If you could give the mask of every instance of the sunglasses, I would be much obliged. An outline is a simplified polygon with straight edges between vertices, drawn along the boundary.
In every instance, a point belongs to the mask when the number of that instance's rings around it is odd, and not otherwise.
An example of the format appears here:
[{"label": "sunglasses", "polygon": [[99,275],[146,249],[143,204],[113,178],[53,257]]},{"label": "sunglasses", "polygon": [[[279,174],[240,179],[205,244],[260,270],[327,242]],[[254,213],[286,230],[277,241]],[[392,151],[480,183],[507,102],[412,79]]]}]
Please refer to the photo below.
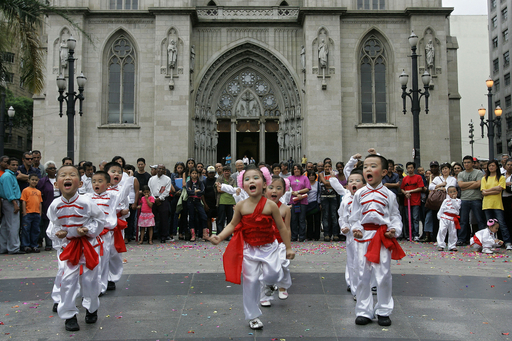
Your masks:
[{"label": "sunglasses", "polygon": [[25,160],[33,160],[33,158],[25,158]]}]

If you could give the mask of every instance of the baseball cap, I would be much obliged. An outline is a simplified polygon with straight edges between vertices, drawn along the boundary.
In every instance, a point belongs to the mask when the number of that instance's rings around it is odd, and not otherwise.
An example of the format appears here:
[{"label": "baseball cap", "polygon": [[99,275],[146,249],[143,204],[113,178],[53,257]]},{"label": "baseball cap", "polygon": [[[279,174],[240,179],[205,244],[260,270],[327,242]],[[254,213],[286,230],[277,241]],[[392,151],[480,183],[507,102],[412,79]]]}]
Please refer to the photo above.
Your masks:
[{"label": "baseball cap", "polygon": [[151,170],[152,169],[154,169],[158,168],[158,165],[150,165]]},{"label": "baseball cap", "polygon": [[436,161],[431,161],[430,163],[430,167],[435,166],[439,166],[439,163]]},{"label": "baseball cap", "polygon": [[207,172],[211,173],[215,173],[216,171],[215,172],[215,167],[213,166],[208,166],[207,168]]},{"label": "baseball cap", "polygon": [[479,160],[475,157],[473,157],[473,161],[476,162]]}]

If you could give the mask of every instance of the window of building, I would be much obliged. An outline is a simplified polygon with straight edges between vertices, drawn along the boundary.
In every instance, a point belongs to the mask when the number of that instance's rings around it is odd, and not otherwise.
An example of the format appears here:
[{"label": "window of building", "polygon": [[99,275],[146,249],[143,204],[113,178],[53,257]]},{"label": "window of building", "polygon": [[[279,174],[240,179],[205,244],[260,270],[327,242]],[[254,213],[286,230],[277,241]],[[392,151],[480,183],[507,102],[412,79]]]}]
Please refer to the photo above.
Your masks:
[{"label": "window of building", "polygon": [[499,71],[499,59],[497,58],[493,60],[493,72],[496,73]]},{"label": "window of building", "polygon": [[498,79],[494,80],[494,84],[495,92],[499,92],[500,90],[500,81],[501,80]]},{"label": "window of building", "polygon": [[383,44],[374,36],[370,36],[363,45],[360,54],[361,111],[362,115],[361,117],[362,123],[387,123],[387,118],[386,67],[387,62],[385,50]]},{"label": "window of building", "polygon": [[14,63],[15,54],[13,53],[7,52],[3,52],[2,55],[2,61],[8,63]]},{"label": "window of building", "polygon": [[510,73],[508,73],[504,75],[505,82],[505,86],[511,85],[510,84]]},{"label": "window of building", "polygon": [[498,142],[496,145],[497,149],[497,153],[499,154],[502,154],[503,153],[503,149],[502,142]]},{"label": "window of building", "polygon": [[17,139],[17,147],[18,149],[22,149],[23,145],[23,138],[20,136],[18,136]]},{"label": "window of building", "polygon": [[506,118],[507,130],[512,130],[512,115],[511,117],[509,113]]},{"label": "window of building", "polygon": [[497,28],[498,24],[498,20],[497,16],[495,16],[491,19],[492,21],[492,26],[493,30],[495,28]]},{"label": "window of building", "polygon": [[8,83],[14,83],[14,73],[6,72],[5,73],[5,81]]},{"label": "window of building", "polygon": [[121,10],[125,9],[126,10],[137,10],[138,8],[138,0],[108,0],[110,1],[109,6],[110,9]]},{"label": "window of building", "polygon": [[502,11],[502,17],[503,21],[506,21],[508,18],[508,10],[506,6]]},{"label": "window of building", "polygon": [[498,37],[494,37],[492,40],[492,44],[493,48],[497,48],[498,46]]},{"label": "window of building", "polygon": [[371,9],[376,10],[381,10],[385,9],[385,0],[357,0],[357,9],[363,9],[367,10]]},{"label": "window of building", "polygon": [[509,51],[508,51],[503,54],[504,64],[505,67],[509,65],[510,63],[510,58]]},{"label": "window of building", "polygon": [[506,108],[510,108],[512,105],[512,99],[511,95],[509,95],[505,97],[505,102]]},{"label": "window of building", "polygon": [[502,34],[503,34],[503,39],[505,42],[508,41],[508,29],[504,30]]},{"label": "window of building", "polygon": [[107,123],[135,123],[135,64],[136,60],[134,48],[129,40],[123,34],[114,41],[109,50],[108,63],[108,104]]}]

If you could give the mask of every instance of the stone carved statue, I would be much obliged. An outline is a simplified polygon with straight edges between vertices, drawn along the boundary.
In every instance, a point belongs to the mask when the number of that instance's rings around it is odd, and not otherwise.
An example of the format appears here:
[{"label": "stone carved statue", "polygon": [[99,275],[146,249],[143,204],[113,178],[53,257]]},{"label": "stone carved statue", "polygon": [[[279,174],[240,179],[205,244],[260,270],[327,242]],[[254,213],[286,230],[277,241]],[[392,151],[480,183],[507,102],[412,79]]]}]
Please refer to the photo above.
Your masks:
[{"label": "stone carved statue", "polygon": [[258,105],[256,101],[254,101],[254,103],[251,109],[251,115],[249,116],[255,117],[259,117],[260,113],[260,110]]},{"label": "stone carved statue", "polygon": [[176,66],[177,56],[177,52],[176,41],[175,43],[174,39],[171,39],[167,49],[168,57],[168,62],[169,68],[174,69]]},{"label": "stone carved statue", "polygon": [[325,39],[322,39],[320,45],[319,43],[318,51],[318,55],[319,63],[321,68],[325,68],[327,67],[328,59],[328,53],[329,53],[327,44],[325,43]]},{"label": "stone carved statue", "polygon": [[194,71],[195,57],[195,46],[193,45],[191,46],[190,57],[190,71],[192,72]]},{"label": "stone carved statue", "polygon": [[215,150],[218,144],[218,135],[217,131],[214,131],[212,138],[212,149]]},{"label": "stone carved statue", "polygon": [[67,45],[64,41],[60,46],[60,64],[62,69],[67,69],[68,61],[67,62],[68,56],[68,50]]},{"label": "stone carved statue", "polygon": [[197,122],[195,126],[196,126],[194,138],[194,144],[196,148],[200,148],[200,139],[199,126]]},{"label": "stone carved statue", "polygon": [[299,125],[297,126],[296,141],[296,145],[299,149],[301,146],[301,137],[302,139],[301,132],[301,126]]},{"label": "stone carved statue", "polygon": [[283,132],[284,131],[280,130],[278,132],[278,144],[280,148],[280,149],[284,149],[284,139]]},{"label": "stone carved statue", "polygon": [[205,145],[205,143],[206,135],[205,128],[203,126],[200,136],[200,145],[202,149]]},{"label": "stone carved statue", "polygon": [[434,68],[435,58],[435,49],[432,40],[430,39],[428,43],[427,43],[425,47],[426,65],[428,69],[430,69]]},{"label": "stone carved statue", "polygon": [[302,44],[301,51],[301,53],[300,54],[302,70],[305,70],[306,65],[305,48]]}]

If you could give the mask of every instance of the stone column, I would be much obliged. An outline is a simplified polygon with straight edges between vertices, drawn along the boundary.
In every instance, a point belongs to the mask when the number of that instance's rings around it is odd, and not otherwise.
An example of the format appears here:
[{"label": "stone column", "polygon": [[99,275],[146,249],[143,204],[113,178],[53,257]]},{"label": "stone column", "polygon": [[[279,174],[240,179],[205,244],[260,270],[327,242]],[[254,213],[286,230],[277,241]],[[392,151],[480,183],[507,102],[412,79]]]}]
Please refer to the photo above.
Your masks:
[{"label": "stone column", "polygon": [[233,171],[233,167],[235,162],[237,159],[236,155],[237,149],[237,143],[236,145],[237,139],[236,125],[237,123],[236,118],[232,118],[231,121],[231,135],[230,133],[231,141],[231,149],[230,153],[232,158],[231,163],[231,167]]},{"label": "stone column", "polygon": [[261,118],[260,123],[259,142],[259,158],[258,162],[262,161],[266,161],[265,158],[265,120]]}]

